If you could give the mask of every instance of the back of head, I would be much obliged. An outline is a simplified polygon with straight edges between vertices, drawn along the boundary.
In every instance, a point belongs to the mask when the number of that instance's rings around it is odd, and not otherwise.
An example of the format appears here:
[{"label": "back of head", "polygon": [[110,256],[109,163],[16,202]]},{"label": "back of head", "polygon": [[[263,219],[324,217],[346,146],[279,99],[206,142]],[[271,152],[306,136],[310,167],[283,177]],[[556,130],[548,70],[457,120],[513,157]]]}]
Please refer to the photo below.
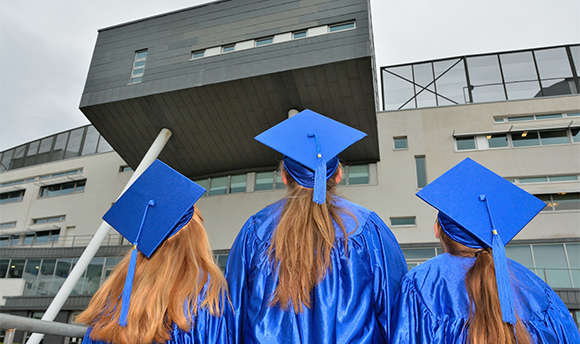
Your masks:
[{"label": "back of head", "polygon": [[518,318],[515,328],[510,324],[503,322],[496,281],[493,256],[491,248],[478,249],[468,247],[455,241],[448,236],[437,221],[441,243],[445,251],[455,256],[470,257],[476,257],[475,262],[466,275],[465,284],[470,303],[470,309],[468,323],[469,328],[467,344],[484,344],[488,343],[505,344],[530,344],[531,340],[527,330]]},{"label": "back of head", "polygon": [[[75,320],[93,327],[90,338],[113,343],[140,343],[165,342],[170,339],[170,331],[173,323],[183,330],[189,330],[191,325],[190,314],[196,314],[199,307],[208,309],[210,314],[219,315],[223,310],[223,298],[227,290],[225,278],[213,260],[208,238],[199,212],[196,207],[193,217],[177,234],[166,240],[149,259],[140,253],[134,279],[131,305],[127,318],[127,327],[121,327],[118,322],[120,314],[120,299],[129,265],[130,254],[126,255],[111,275],[92,298],[87,308]],[[205,295],[200,295],[205,285]]]},{"label": "back of head", "polygon": [[284,208],[272,238],[269,250],[274,266],[279,265],[278,282],[271,305],[279,304],[284,310],[292,304],[293,310],[297,313],[303,311],[303,306],[310,307],[311,303],[310,295],[312,290],[324,277],[329,270],[331,265],[330,255],[335,242],[335,232],[334,221],[338,224],[344,235],[346,248],[348,234],[339,213],[346,212],[335,204],[335,196],[336,176],[340,171],[340,166],[336,171],[333,176],[327,179],[325,203],[319,204],[313,201],[313,189],[303,187],[297,183],[281,164],[280,168],[286,179],[288,191]]}]

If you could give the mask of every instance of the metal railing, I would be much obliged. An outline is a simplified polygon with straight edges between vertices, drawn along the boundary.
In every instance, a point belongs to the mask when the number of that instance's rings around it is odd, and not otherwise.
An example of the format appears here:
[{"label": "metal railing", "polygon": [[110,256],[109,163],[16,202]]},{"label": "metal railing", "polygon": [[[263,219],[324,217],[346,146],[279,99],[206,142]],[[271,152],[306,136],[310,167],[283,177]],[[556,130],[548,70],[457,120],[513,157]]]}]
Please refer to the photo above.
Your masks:
[{"label": "metal railing", "polygon": [[14,337],[14,333],[16,330],[68,337],[82,338],[87,330],[87,326],[74,324],[63,323],[51,321],[47,321],[8,314],[0,313],[0,329],[5,329],[6,333],[4,341],[5,344],[12,343]]}]

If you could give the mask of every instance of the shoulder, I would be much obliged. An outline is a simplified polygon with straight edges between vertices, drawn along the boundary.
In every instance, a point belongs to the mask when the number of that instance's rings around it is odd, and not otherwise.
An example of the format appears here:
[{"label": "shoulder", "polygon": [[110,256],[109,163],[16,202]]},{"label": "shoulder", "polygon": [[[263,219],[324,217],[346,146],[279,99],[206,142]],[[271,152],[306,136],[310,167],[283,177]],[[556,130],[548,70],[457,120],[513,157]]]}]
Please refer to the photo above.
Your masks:
[{"label": "shoulder", "polygon": [[517,291],[516,297],[517,301],[516,305],[519,316],[524,320],[528,320],[534,318],[538,315],[543,313],[552,306],[559,307],[561,302],[559,296],[543,280],[530,270],[516,261],[510,259],[509,262],[510,271],[514,287]]},{"label": "shoulder", "polygon": [[250,217],[246,222],[240,233],[241,236],[248,237],[253,237],[253,240],[269,241],[273,230],[274,230],[284,207],[285,200],[283,199],[267,206]]},{"label": "shoulder", "polygon": [[362,206],[338,196],[334,200],[334,204],[339,207],[342,211],[340,214],[342,220],[346,228],[357,228],[351,235],[355,235],[361,233],[368,224],[372,222],[371,219],[374,216],[379,217],[375,213],[368,209]]}]

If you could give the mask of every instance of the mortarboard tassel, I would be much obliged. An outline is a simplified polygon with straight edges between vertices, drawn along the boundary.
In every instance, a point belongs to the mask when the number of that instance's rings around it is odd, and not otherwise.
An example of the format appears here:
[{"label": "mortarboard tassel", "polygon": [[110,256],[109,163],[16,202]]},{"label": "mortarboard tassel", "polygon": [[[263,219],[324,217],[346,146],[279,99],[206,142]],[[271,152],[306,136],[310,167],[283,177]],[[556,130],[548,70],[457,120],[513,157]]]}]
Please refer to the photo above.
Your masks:
[{"label": "mortarboard tassel", "polygon": [[480,200],[485,202],[490,221],[492,228],[492,251],[495,269],[496,281],[501,312],[502,312],[502,321],[515,325],[517,321],[514,309],[513,292],[510,279],[504,243],[495,226],[487,197],[484,195],[480,195]]},{"label": "mortarboard tassel", "polygon": [[130,261],[125,282],[124,287],[122,293],[122,298],[121,311],[119,319],[119,325],[124,328],[127,324],[127,319],[130,303],[131,295],[136,267],[137,256],[138,254],[137,245],[139,241],[147,213],[149,208],[154,206],[155,202],[151,199],[146,206],[136,238],[132,249]]},{"label": "mortarboard tassel", "polygon": [[326,201],[326,183],[327,169],[326,162],[322,155],[318,138],[316,134],[310,133],[307,137],[313,137],[315,141],[316,147],[316,151],[317,163],[315,171],[314,181],[313,196],[313,201],[318,204],[324,204]]}]

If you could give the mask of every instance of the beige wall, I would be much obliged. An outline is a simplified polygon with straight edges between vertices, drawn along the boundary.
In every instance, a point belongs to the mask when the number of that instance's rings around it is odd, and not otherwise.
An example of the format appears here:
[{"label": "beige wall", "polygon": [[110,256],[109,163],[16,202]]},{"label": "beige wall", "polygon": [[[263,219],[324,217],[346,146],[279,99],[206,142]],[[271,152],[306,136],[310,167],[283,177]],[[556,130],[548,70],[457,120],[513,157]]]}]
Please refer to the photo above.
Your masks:
[{"label": "beige wall", "polygon": [[[381,161],[370,166],[371,185],[340,186],[338,192],[347,198],[375,211],[389,224],[389,217],[416,216],[417,226],[392,228],[400,243],[414,243],[435,242],[432,232],[434,211],[415,196],[417,189],[414,155],[426,155],[427,181],[431,181],[458,162],[468,156],[506,177],[563,174],[580,174],[580,144],[575,144],[462,152],[455,152],[453,132],[479,132],[505,130],[513,123],[495,124],[492,116],[580,110],[580,96],[549,98],[388,112],[377,113]],[[38,198],[40,184],[26,184],[25,199],[21,202],[0,205],[0,222],[18,221],[17,228],[2,233],[27,231],[33,218],[60,215],[67,215],[61,229],[73,226],[66,235],[92,234],[96,229],[102,215],[108,208],[129,178],[130,173],[118,173],[119,167],[125,163],[116,153],[112,152],[19,169],[0,174],[0,182],[83,167],[87,183],[84,193],[42,199]],[[247,218],[265,206],[283,197],[283,190],[274,190],[205,197],[197,203],[205,218],[213,249],[228,249]],[[516,239],[536,239],[580,237],[580,210],[540,213]],[[580,181],[524,187],[531,193],[580,192]],[[516,124],[538,127],[564,123],[568,124],[571,119],[555,119]],[[408,150],[393,150],[393,136],[408,136]],[[14,188],[0,188],[0,192]]]}]

